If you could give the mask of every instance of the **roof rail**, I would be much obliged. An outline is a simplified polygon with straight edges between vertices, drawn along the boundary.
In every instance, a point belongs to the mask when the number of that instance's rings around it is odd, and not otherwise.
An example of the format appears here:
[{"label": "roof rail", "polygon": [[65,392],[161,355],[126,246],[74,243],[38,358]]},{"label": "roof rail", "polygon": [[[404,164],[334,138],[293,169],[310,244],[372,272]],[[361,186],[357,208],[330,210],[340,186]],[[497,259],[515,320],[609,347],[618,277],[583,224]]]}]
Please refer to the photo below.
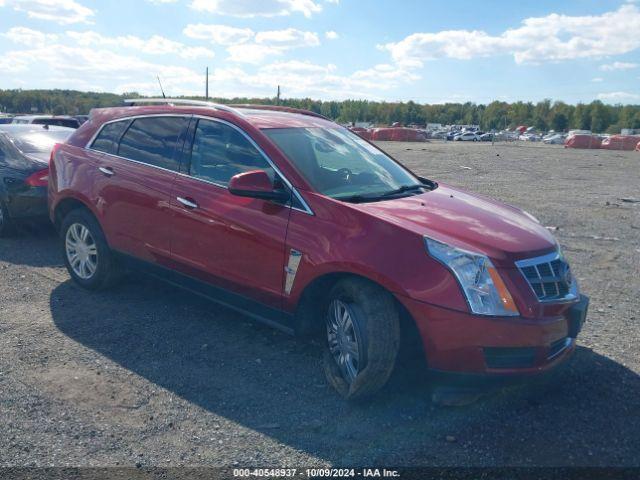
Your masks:
[{"label": "roof rail", "polygon": [[223,111],[231,112],[242,116],[242,113],[237,111],[236,109],[226,105],[212,102],[186,99],[164,98],[139,98],[137,99],[125,99],[124,103],[130,106],[134,106],[140,104],[156,104],[179,105],[184,105],[208,107]]},{"label": "roof rail", "polygon": [[290,107],[284,106],[273,105],[253,104],[232,104],[229,106],[238,109],[243,109],[241,108],[250,109],[264,110],[275,111],[279,111],[299,114],[311,116],[327,120],[332,121],[332,120],[323,115],[317,113],[312,111]]}]

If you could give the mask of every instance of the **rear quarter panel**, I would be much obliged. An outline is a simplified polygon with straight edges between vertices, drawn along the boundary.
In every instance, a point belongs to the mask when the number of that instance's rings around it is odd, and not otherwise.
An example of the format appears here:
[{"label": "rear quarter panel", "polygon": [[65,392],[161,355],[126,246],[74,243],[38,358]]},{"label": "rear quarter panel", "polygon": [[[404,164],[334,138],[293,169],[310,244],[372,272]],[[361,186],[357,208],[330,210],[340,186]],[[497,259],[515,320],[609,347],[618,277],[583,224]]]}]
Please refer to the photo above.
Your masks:
[{"label": "rear quarter panel", "polygon": [[92,211],[95,216],[99,218],[99,207],[94,200],[95,182],[95,177],[100,160],[104,154],[68,144],[63,144],[56,151],[50,163],[48,194],[49,204],[49,216],[55,224],[55,211],[63,200],[72,198],[81,202]]}]

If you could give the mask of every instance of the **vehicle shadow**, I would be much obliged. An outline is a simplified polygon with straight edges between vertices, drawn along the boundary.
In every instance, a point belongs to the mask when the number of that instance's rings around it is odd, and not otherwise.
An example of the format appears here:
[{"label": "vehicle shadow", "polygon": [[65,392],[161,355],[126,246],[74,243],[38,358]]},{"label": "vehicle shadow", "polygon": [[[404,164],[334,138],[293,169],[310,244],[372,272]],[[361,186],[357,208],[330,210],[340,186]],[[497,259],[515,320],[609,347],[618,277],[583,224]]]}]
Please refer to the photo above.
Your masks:
[{"label": "vehicle shadow", "polygon": [[22,224],[14,227],[12,231],[5,236],[0,237],[0,261],[6,262],[18,265],[25,265],[37,267],[48,267],[63,266],[63,261],[56,247],[58,239],[57,233],[51,224]]},{"label": "vehicle shadow", "polygon": [[431,405],[427,381],[388,388],[367,404],[344,403],[326,384],[320,363],[320,347],[262,326],[243,316],[147,277],[134,276],[118,289],[98,294],[86,293],[68,280],[51,292],[50,304],[53,320],[58,329],[70,338],[158,386],[214,414],[268,436],[283,444],[338,465],[452,465],[456,466],[509,465],[619,465],[640,463],[640,422],[638,412],[640,393],[640,377],[628,368],[589,349],[581,347],[566,367],[551,379],[495,392],[473,405],[460,408],[442,408]]}]

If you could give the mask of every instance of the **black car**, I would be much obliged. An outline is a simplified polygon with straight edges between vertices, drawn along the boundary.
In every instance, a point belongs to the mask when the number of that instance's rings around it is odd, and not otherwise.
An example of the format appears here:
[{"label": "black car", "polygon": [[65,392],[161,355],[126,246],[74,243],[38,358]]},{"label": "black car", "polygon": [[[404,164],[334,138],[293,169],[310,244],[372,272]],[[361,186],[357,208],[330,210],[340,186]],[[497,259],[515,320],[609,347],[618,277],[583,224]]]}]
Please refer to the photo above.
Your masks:
[{"label": "black car", "polygon": [[0,126],[0,235],[6,232],[14,221],[47,218],[47,203],[48,163],[51,151],[54,145],[65,141],[74,130],[70,128],[29,124],[25,125],[6,124]]}]

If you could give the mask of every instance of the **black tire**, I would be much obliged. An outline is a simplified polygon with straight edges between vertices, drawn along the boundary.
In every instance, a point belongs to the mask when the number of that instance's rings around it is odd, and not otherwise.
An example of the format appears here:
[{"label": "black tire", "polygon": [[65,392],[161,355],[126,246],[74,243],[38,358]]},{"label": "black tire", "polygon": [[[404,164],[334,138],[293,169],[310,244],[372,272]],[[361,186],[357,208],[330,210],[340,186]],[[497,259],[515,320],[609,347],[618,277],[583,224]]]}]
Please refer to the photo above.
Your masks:
[{"label": "black tire", "polygon": [[0,237],[4,236],[12,231],[13,225],[7,209],[3,201],[0,199]]},{"label": "black tire", "polygon": [[[76,209],[67,214],[62,221],[60,231],[60,246],[65,264],[70,275],[75,282],[82,287],[88,290],[102,290],[113,286],[122,276],[121,270],[113,253],[107,243],[103,232],[98,222],[90,212],[84,209]],[[97,251],[96,266],[95,270],[89,278],[82,278],[74,269],[71,265],[67,251],[67,233],[71,227],[78,224],[86,228],[89,232]]]},{"label": "black tire", "polygon": [[393,372],[400,344],[400,316],[394,299],[389,293],[380,287],[366,280],[357,278],[348,278],[340,281],[331,289],[326,307],[326,322],[329,323],[330,311],[336,300],[349,307],[353,325],[359,339],[357,375],[351,381],[340,367],[329,345],[328,330],[325,334],[324,369],[327,379],[340,395],[349,400],[360,400],[368,398],[384,386]]}]

